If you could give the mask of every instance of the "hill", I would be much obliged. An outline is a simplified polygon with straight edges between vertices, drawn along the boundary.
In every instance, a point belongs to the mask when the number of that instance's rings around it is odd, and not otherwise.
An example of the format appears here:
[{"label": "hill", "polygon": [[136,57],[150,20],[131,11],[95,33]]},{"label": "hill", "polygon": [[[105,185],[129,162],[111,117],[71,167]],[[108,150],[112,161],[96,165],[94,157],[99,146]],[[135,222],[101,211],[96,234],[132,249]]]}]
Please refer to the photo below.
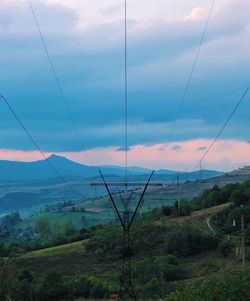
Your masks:
[{"label": "hill", "polygon": [[[183,286],[197,283],[216,278],[222,279],[241,270],[240,265],[234,257],[233,252],[225,258],[219,250],[218,240],[214,239],[210,230],[205,223],[205,219],[228,207],[228,204],[215,207],[195,212],[187,217],[173,217],[167,218],[163,215],[150,215],[143,221],[138,221],[132,231],[135,253],[132,258],[133,278],[137,294],[144,300],[152,297],[156,300],[171,291]],[[105,288],[105,283],[109,283],[110,288],[115,291],[119,288],[119,280],[121,262],[119,245],[121,232],[119,226],[104,226],[93,229],[90,240],[42,250],[34,251],[17,258],[16,263],[19,269],[29,270],[38,279],[55,271],[69,278],[79,279],[79,277],[95,277],[96,281],[101,281]],[[157,270],[165,275],[157,284],[153,282],[149,292],[147,288],[151,280],[157,275]],[[186,244],[188,240],[190,245]]]},{"label": "hill", "polygon": [[[157,208],[138,217],[131,228],[131,238],[133,242],[129,250],[132,266],[132,277],[137,297],[143,300],[151,299],[156,300],[162,299],[170,301],[217,300],[249,300],[248,284],[250,279],[249,262],[245,266],[245,272],[241,273],[242,269],[241,256],[243,255],[241,241],[242,234],[232,221],[235,220],[237,226],[244,212],[246,229],[244,233],[246,244],[250,239],[249,216],[250,209],[249,194],[250,180],[241,184],[231,184],[221,188],[215,186],[190,201],[183,200],[172,205]],[[37,220],[36,230],[30,231],[30,236],[21,236],[12,240],[8,235],[15,220],[18,225],[19,219],[18,214],[4,218],[3,238],[4,243],[0,247],[0,255],[9,257],[9,261],[3,261],[13,265],[5,268],[12,271],[12,277],[9,283],[17,284],[21,291],[25,289],[25,301],[30,300],[42,301],[46,300],[73,300],[79,297],[97,299],[102,299],[119,290],[119,278],[122,260],[122,227],[117,224],[98,225],[93,227],[77,229],[73,227],[72,223],[59,223],[43,217]],[[249,250],[246,248],[246,258],[249,258]],[[245,204],[244,211],[240,205]],[[20,296],[17,300],[24,301]],[[15,269],[18,277],[13,273]],[[3,283],[6,279],[0,279]]]},{"label": "hill", "polygon": [[[124,168],[117,166],[88,166],[77,163],[60,156],[53,155],[48,159],[58,171],[69,183],[67,186],[60,178],[56,178],[45,160],[29,162],[0,161],[1,174],[0,175],[0,214],[3,213],[30,208],[41,205],[67,201],[69,200],[78,202],[86,200],[90,198],[95,198],[107,193],[103,187],[96,190],[96,195],[93,195],[93,190],[90,186],[90,182],[97,182],[101,181],[99,174],[99,169],[101,169],[107,181],[118,182],[125,181],[124,173]],[[147,181],[149,174],[149,169],[133,166],[128,168],[129,181],[138,182],[143,182]],[[155,172],[154,176],[152,180],[165,184],[176,183],[177,176],[176,171],[164,170],[160,170]],[[179,180],[181,184],[187,180],[192,181],[196,180],[200,176],[199,172],[191,172],[189,173],[179,172]],[[213,177],[217,177],[223,173],[215,171],[205,170],[201,172],[204,179]],[[78,193],[72,192],[72,186]],[[173,188],[167,189],[166,194]]]},{"label": "hill", "polygon": [[[32,162],[2,161],[0,163],[1,174],[0,175],[0,182],[14,182],[38,180],[42,180],[56,177],[53,171],[49,168],[48,164],[45,160],[41,160]],[[78,179],[94,177],[99,177],[99,170],[102,170],[103,174],[111,176],[125,176],[125,171],[124,167],[116,166],[90,166],[81,164],[70,160],[64,157],[59,156],[55,155],[51,155],[48,160],[56,169],[62,176],[76,177]],[[133,167],[128,167],[128,174],[136,176],[145,175],[149,174],[151,170],[135,166],[131,166]],[[155,174],[170,176],[174,175],[178,172],[169,170],[160,170]],[[204,178],[215,176],[222,173],[215,171],[204,171]],[[192,179],[198,176],[198,173],[190,173],[188,178]]]},{"label": "hill", "polygon": [[[0,168],[2,172],[0,176],[0,181],[8,182],[32,180],[54,178],[55,176],[54,172],[50,168],[45,160],[38,160],[40,161],[28,162],[4,161],[0,161]],[[123,175],[124,171],[122,167],[115,166],[113,167],[88,166],[75,162],[63,157],[55,155],[51,155],[48,159],[51,163],[57,170],[62,176],[76,176],[85,178],[90,177],[99,176],[99,169],[102,168],[105,174],[110,174]],[[133,173],[138,173],[133,170]]]}]

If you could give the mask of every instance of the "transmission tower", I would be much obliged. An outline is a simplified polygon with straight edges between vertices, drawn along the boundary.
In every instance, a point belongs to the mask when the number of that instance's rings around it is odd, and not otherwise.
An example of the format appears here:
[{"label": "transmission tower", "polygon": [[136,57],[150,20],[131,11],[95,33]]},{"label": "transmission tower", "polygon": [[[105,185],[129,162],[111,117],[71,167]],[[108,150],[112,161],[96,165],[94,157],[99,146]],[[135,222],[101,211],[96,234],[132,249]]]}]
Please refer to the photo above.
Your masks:
[{"label": "transmission tower", "polygon": [[[106,182],[104,176],[100,170],[100,174],[103,182],[99,183],[92,183],[91,186],[104,186],[106,189],[110,199],[123,230],[122,249],[122,268],[120,281],[120,285],[119,300],[137,300],[136,295],[133,287],[131,271],[132,242],[130,234],[131,227],[133,223],[135,218],[139,212],[139,210],[142,206],[144,201],[144,197],[148,187],[151,186],[155,186],[162,187],[162,183],[150,183],[154,172],[153,170],[146,183],[138,182]],[[119,209],[116,203],[113,195],[110,189],[111,186],[115,186],[117,187],[121,186],[126,188],[125,195],[120,194],[122,201],[122,210]],[[130,210],[130,205],[132,197],[133,190],[128,190],[128,186],[137,187],[141,186],[144,187],[142,191],[139,199],[134,210]]]},{"label": "transmission tower", "polygon": [[245,267],[246,261],[246,257],[245,240],[245,222],[244,209],[244,205],[241,205],[241,235],[241,243],[242,265],[244,271]]},{"label": "transmission tower", "polygon": [[200,161],[199,166],[199,179],[201,182],[203,177],[202,172],[203,168],[202,161]]},{"label": "transmission tower", "polygon": [[178,198],[177,200],[178,204],[177,202],[178,206],[178,211],[179,215],[181,212],[181,208],[180,193],[180,184],[179,171],[177,174],[177,194]]}]

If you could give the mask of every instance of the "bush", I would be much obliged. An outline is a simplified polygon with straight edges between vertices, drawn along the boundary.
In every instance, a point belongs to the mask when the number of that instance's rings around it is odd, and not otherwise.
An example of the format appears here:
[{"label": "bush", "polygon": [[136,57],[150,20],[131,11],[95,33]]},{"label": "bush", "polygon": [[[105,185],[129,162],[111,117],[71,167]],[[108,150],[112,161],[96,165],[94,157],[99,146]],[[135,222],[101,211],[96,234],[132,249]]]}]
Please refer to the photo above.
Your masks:
[{"label": "bush", "polygon": [[0,301],[12,300],[22,300],[19,298],[20,294],[20,284],[16,274],[16,270],[14,265],[8,261],[0,258]]},{"label": "bush", "polygon": [[165,301],[212,301],[210,300],[223,301],[227,300],[234,301],[240,301],[238,300],[246,301],[250,300],[249,282],[250,282],[250,272],[244,272],[237,275],[231,276],[225,279],[218,278],[213,280],[204,281],[196,285],[191,287],[189,286],[171,293],[166,297]]},{"label": "bush", "polygon": [[221,253],[222,253],[225,258],[227,258],[232,250],[233,246],[231,242],[229,241],[223,240],[225,241],[221,241],[219,244],[218,248]]},{"label": "bush", "polygon": [[94,277],[80,276],[73,280],[71,287],[72,295],[77,298],[78,297],[90,298],[99,299],[103,299],[105,295],[109,295],[107,288],[98,280]]},{"label": "bush", "polygon": [[54,300],[52,301],[61,300],[67,298],[67,294],[68,292],[67,287],[63,278],[62,275],[59,274],[55,272],[51,272],[44,277],[40,283],[36,286],[35,293],[39,301],[49,301]]},{"label": "bush", "polygon": [[162,209],[163,214],[166,216],[170,216],[172,214],[172,210],[171,206],[163,206]]},{"label": "bush", "polygon": [[[149,260],[144,260],[136,264],[133,271],[133,276],[135,280],[138,284],[148,284],[154,278],[158,279],[159,281],[166,282],[178,280],[185,278],[185,271],[181,268],[177,266],[177,262],[174,256],[157,256]],[[173,261],[173,264],[169,263]]]},{"label": "bush", "polygon": [[95,253],[94,253],[98,260],[100,261],[104,260],[105,256],[105,254],[103,250],[103,249],[100,248],[96,250]]},{"label": "bush", "polygon": [[208,250],[214,249],[217,247],[218,243],[216,239],[208,235],[204,234],[199,230],[194,229],[190,227],[186,227],[181,229],[170,232],[167,238],[166,243],[166,249],[167,253],[173,254],[177,256],[184,257],[195,255]]}]

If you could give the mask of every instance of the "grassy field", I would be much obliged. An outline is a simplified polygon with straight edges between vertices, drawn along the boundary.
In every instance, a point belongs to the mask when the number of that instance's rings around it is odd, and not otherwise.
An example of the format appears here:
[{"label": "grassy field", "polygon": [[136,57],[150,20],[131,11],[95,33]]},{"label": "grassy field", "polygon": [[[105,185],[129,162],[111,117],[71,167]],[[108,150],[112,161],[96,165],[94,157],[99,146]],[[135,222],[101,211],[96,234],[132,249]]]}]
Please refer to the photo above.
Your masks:
[{"label": "grassy field", "polygon": [[[71,221],[76,228],[86,227],[90,227],[97,224],[104,224],[110,223],[115,221],[114,213],[112,209],[107,209],[105,210],[97,211],[73,212],[51,212],[39,214],[29,217],[23,218],[21,222],[16,226],[17,228],[34,227],[36,223],[36,220],[40,217],[45,217],[51,222],[59,222],[61,223],[67,221]],[[82,217],[84,217],[84,222],[82,222]]]},{"label": "grassy field", "polygon": [[[27,210],[22,215],[22,221],[15,227],[20,228],[35,227],[36,221],[40,216],[45,217],[51,222],[57,222],[61,223],[67,221],[71,221],[76,228],[78,229],[82,227],[89,227],[94,226],[98,224],[107,224],[116,222],[117,220],[113,207],[109,200],[105,196],[104,198],[100,197],[83,203],[78,206],[82,206],[86,210],[83,212],[73,212],[69,211],[61,212],[41,212],[41,210],[32,210],[30,215]],[[156,194],[154,195],[152,191],[149,191],[145,196],[143,207],[141,208],[140,213],[148,212],[154,208],[159,207],[163,205],[169,204],[173,204],[176,200],[176,196],[169,196],[167,197],[158,189]],[[131,208],[135,207],[136,203],[139,199],[140,195],[137,193],[135,193],[131,201]],[[118,208],[122,209],[120,196],[116,196],[116,201]],[[84,222],[81,221],[84,216]]]},{"label": "grassy field", "polygon": [[94,255],[94,254],[86,256],[84,245],[80,242],[67,245],[57,248],[52,248],[31,252],[21,257],[17,258],[16,262],[17,266],[21,269],[27,269],[31,271],[34,275],[41,276],[49,272],[56,271],[61,274],[67,277],[72,276],[86,275],[98,277],[102,279],[117,276],[119,272],[120,261],[115,261],[111,264],[109,263],[99,262]]},{"label": "grassy field", "polygon": [[[28,269],[38,276],[55,270],[65,276],[75,276],[83,274],[87,275],[91,275],[111,281],[119,276],[121,265],[121,259],[114,259],[111,261],[99,261],[93,253],[86,252],[85,247],[88,241],[83,241],[46,249],[31,252],[21,257],[17,258],[16,262],[20,269]],[[217,251],[212,251],[203,253],[199,255],[180,260],[180,265],[189,271],[190,277],[189,281],[194,281],[209,275],[228,273],[241,269],[241,265],[234,257],[233,253],[231,257],[225,258]],[[170,218],[163,217],[155,223],[166,226],[166,234],[170,226],[176,228],[186,225],[191,225],[200,229],[203,229],[206,233],[210,233],[205,222],[205,218],[219,211],[228,206],[227,204],[215,207],[195,212],[190,216],[186,217]],[[159,250],[145,250],[143,252],[143,257],[140,255],[133,257],[132,264],[159,254]],[[160,250],[161,253],[165,251]]]},{"label": "grassy field", "polygon": [[87,242],[87,240],[83,241],[81,241],[63,245],[58,246],[30,252],[22,256],[22,259],[33,258],[45,257],[50,256],[54,256],[71,252],[75,252],[80,250],[84,248],[84,246]]}]

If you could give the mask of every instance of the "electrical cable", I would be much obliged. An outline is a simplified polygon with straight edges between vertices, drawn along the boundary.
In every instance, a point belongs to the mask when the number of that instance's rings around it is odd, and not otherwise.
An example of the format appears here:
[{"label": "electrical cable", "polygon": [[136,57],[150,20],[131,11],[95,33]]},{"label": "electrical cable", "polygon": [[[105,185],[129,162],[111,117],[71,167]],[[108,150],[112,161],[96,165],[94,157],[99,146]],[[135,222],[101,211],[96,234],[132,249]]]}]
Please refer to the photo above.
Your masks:
[{"label": "electrical cable", "polygon": [[[126,184],[128,181],[128,84],[127,65],[127,0],[125,0],[124,5],[125,3],[124,27],[124,91],[125,111],[124,116],[125,122],[125,174]],[[127,185],[126,188],[127,190]]]},{"label": "electrical cable", "polygon": [[[202,46],[204,42],[206,34],[209,24],[216,0],[213,0],[209,10],[208,16],[205,25],[204,29],[202,33],[201,39],[200,39],[196,54],[195,55],[193,63],[190,70],[186,84],[184,90],[181,100],[179,104],[175,118],[173,122],[166,145],[168,145],[172,140],[173,135],[176,128],[176,125],[183,107],[184,102],[186,98],[188,92],[193,76],[195,69],[197,65]],[[165,154],[164,150],[163,153],[161,161],[163,160]],[[165,149],[166,151],[166,146]]]},{"label": "electrical cable", "polygon": [[33,17],[44,49],[53,75],[59,92],[60,96],[63,101],[66,111],[72,124],[74,130],[79,141],[80,145],[85,152],[86,156],[91,164],[92,166],[93,164],[94,166],[93,161],[87,151],[87,149],[82,139],[77,125],[75,121],[71,112],[70,108],[60,81],[53,62],[47,46],[45,40],[44,36],[42,32],[35,12],[31,2],[32,1],[28,0],[29,6]]},{"label": "electrical cable", "polygon": [[18,122],[20,126],[25,132],[28,137],[36,149],[38,150],[49,166],[53,171],[61,180],[64,183],[70,188],[70,190],[82,198],[84,198],[84,196],[73,188],[68,182],[58,171],[54,166],[49,160],[46,156],[45,154],[34,139],[30,133],[24,125],[19,117],[13,108],[7,100],[3,95],[0,95],[0,97],[6,105],[12,114]]},{"label": "electrical cable", "polygon": [[213,147],[216,142],[226,127],[236,111],[241,104],[245,97],[249,91],[249,88],[247,88],[237,103],[233,110],[228,117],[221,128],[216,136],[201,158],[195,166],[193,170],[193,171],[197,169],[197,168],[202,162],[207,155]]}]

